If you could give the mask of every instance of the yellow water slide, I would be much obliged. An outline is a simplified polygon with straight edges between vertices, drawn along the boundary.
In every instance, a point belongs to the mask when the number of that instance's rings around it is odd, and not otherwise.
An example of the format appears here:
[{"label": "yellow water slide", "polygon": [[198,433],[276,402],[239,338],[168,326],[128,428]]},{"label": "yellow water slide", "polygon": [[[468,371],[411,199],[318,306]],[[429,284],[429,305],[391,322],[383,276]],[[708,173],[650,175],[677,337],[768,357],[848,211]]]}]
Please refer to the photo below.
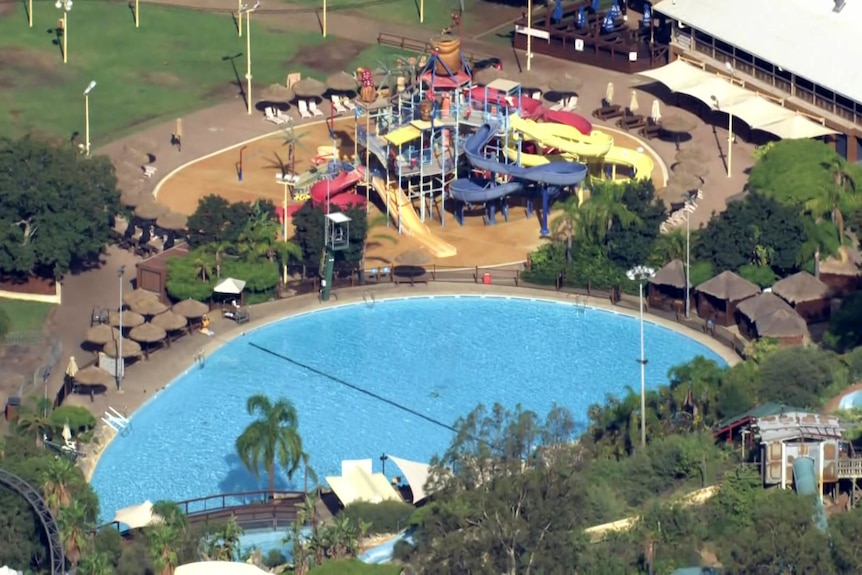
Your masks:
[{"label": "yellow water slide", "polygon": [[401,188],[396,185],[388,187],[385,181],[378,177],[373,177],[371,181],[372,186],[385,203],[391,216],[397,220],[400,214],[402,231],[415,238],[426,247],[430,254],[438,258],[445,258],[454,256],[457,252],[455,247],[433,234],[425,223],[421,221],[412,204],[406,196]]}]

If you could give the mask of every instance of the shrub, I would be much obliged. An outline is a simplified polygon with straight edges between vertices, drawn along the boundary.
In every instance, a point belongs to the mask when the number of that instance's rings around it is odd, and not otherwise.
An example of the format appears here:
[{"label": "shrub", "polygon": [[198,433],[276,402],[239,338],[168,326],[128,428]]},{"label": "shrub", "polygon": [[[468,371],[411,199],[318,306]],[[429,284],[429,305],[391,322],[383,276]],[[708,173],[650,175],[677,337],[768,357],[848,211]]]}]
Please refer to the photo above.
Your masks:
[{"label": "shrub", "polygon": [[56,409],[51,415],[51,421],[53,426],[58,429],[62,429],[63,425],[68,423],[70,430],[75,434],[83,433],[92,429],[96,426],[96,418],[85,408],[77,406],[68,406],[64,405]]},{"label": "shrub", "polygon": [[270,549],[268,553],[264,556],[263,560],[263,564],[267,567],[271,569],[283,565],[288,562],[284,554],[278,549]]},{"label": "shrub", "polygon": [[414,508],[410,505],[402,502],[390,501],[386,501],[378,503],[356,502],[346,507],[343,513],[355,523],[362,521],[370,523],[368,534],[395,533],[407,527]]},{"label": "shrub", "polygon": [[310,570],[307,575],[397,575],[401,573],[402,567],[394,565],[378,565],[366,564],[356,559],[337,559],[328,561],[321,565]]}]

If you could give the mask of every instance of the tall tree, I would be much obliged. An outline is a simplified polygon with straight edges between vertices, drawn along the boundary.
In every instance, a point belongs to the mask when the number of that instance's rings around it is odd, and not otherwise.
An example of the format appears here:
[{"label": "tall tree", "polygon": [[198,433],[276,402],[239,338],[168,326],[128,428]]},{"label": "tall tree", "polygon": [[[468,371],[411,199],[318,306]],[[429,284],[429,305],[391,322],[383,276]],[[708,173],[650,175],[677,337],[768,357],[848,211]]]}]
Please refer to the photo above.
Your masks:
[{"label": "tall tree", "polygon": [[246,406],[249,414],[258,418],[249,424],[236,441],[236,450],[244,466],[259,479],[261,466],[267,471],[269,491],[275,491],[275,474],[276,464],[282,467],[290,480],[300,466],[303,450],[301,438],[298,431],[298,417],[295,407],[289,400],[282,398],[273,403],[264,395],[254,395],[248,398]]},{"label": "tall tree", "polygon": [[51,465],[43,472],[42,485],[43,494],[48,505],[55,514],[58,514],[61,508],[70,504],[71,500],[71,486],[78,477],[79,472],[69,460],[64,458],[54,459]]},{"label": "tall tree", "polygon": [[172,575],[179,563],[179,559],[178,550],[181,544],[182,536],[180,532],[172,526],[167,524],[159,524],[147,528],[146,534],[150,552],[155,570],[161,575]]},{"label": "tall tree", "polygon": [[847,162],[836,154],[824,167],[830,172],[831,180],[818,195],[806,202],[805,208],[815,216],[828,215],[838,228],[838,237],[841,246],[845,244],[845,221],[844,212],[848,210],[855,210],[862,207],[862,195],[857,194],[855,178]]},{"label": "tall tree", "polygon": [[82,557],[77,569],[77,575],[113,575],[114,571],[113,567],[107,554],[99,551],[92,551]]},{"label": "tall tree", "polygon": [[80,502],[72,499],[68,504],[60,509],[58,517],[66,557],[73,566],[77,565],[81,557],[87,550],[90,543],[90,532],[93,527],[89,519],[87,508]]}]

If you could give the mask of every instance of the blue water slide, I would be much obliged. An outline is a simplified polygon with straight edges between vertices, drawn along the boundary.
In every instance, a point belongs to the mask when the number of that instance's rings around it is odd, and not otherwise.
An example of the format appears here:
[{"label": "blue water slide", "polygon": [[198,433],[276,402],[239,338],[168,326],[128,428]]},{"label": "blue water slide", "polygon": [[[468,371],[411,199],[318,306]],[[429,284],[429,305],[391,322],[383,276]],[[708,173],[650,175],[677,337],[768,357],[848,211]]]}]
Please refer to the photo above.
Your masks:
[{"label": "blue water slide", "polygon": [[491,122],[483,125],[465,141],[464,151],[469,161],[474,168],[512,177],[514,181],[501,184],[482,178],[458,179],[452,182],[449,189],[450,194],[454,199],[468,203],[482,203],[505,197],[521,190],[523,183],[535,183],[542,186],[542,202],[541,233],[547,236],[549,232],[547,218],[550,198],[558,194],[561,187],[579,185],[589,173],[586,165],[572,162],[551,162],[540,166],[526,167],[501,162],[496,159],[484,157],[481,150],[493,139],[500,129],[501,123]]},{"label": "blue water slide", "polygon": [[815,525],[821,530],[826,530],[828,526],[827,518],[824,507],[816,475],[815,464],[815,460],[810,457],[797,457],[793,462],[793,470],[794,482],[796,491],[799,495],[815,497],[815,510],[814,517]]}]

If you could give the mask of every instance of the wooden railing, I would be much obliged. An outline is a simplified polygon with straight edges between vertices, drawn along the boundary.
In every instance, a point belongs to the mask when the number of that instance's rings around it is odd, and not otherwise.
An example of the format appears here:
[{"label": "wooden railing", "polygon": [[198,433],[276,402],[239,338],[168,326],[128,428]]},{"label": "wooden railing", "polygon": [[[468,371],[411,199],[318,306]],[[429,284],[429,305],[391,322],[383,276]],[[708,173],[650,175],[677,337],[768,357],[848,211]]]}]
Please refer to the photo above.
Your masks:
[{"label": "wooden railing", "polygon": [[275,529],[292,523],[297,518],[297,509],[304,501],[306,496],[305,492],[289,491],[274,491],[262,490],[249,492],[219,494],[177,502],[179,506],[188,517],[190,522],[194,524],[225,520],[233,516],[239,525],[247,529],[268,527]]},{"label": "wooden railing", "polygon": [[854,458],[839,459],[837,465],[837,473],[839,479],[858,478],[862,478],[862,457],[852,457]]},{"label": "wooden railing", "polygon": [[[398,48],[409,52],[413,52],[423,54],[431,54],[433,50],[433,46],[430,42],[387,33],[378,33],[377,44]],[[477,62],[488,59],[488,57],[478,54],[465,52],[462,48],[461,53],[471,67]]]}]

